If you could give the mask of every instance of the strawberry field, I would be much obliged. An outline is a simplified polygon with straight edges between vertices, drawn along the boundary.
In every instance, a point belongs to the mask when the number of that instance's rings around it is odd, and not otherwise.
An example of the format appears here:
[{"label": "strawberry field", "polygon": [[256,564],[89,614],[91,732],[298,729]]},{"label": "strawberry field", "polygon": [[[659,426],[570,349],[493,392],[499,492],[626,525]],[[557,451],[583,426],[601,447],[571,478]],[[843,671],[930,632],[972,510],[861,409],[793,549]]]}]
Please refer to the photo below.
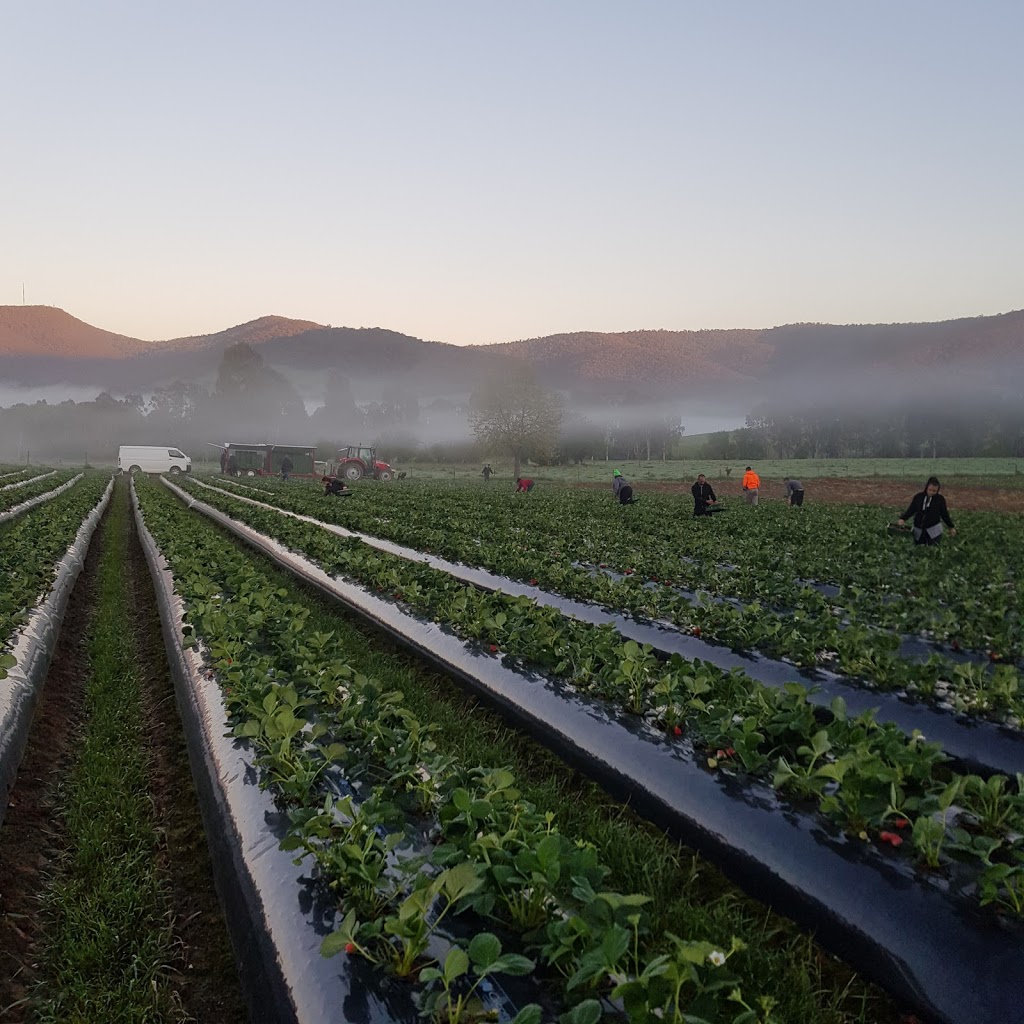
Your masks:
[{"label": "strawberry field", "polygon": [[[1011,1019],[1024,995],[1018,964],[1024,929],[1024,746],[1018,575],[1024,562],[1021,516],[954,512],[959,534],[926,551],[885,530],[902,509],[760,506],[693,521],[690,502],[655,494],[628,508],[595,491],[549,489],[518,496],[482,486],[364,484],[340,501],[303,482],[139,479],[118,484],[113,516],[139,537],[146,581],[129,601],[155,603],[181,719],[203,825],[251,1020],[329,1021],[344,1013],[390,1020],[784,1024]],[[2,524],[0,642],[13,652],[59,561],[108,484],[105,478],[11,470],[14,489],[43,500]],[[111,588],[124,549],[103,541]],[[149,989],[163,994],[171,978],[155,959]],[[93,643],[115,649],[114,618]]]}]

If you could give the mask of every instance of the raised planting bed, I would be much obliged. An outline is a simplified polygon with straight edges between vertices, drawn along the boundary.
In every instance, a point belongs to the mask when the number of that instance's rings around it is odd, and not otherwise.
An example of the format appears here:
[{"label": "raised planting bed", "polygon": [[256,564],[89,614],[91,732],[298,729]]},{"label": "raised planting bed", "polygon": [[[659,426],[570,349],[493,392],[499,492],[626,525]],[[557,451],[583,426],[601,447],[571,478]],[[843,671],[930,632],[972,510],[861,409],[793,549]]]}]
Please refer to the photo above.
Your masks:
[{"label": "raised planting bed", "polygon": [[50,474],[44,479],[23,488],[4,494],[0,494],[0,523],[6,522],[39,505],[63,493],[85,475],[81,473],[75,474],[65,473],[60,475]]},{"label": "raised planting bed", "polygon": [[[641,579],[803,611],[805,616],[830,618],[838,612],[859,625],[921,635],[1015,660],[1024,648],[1024,622],[1016,584],[1024,557],[1024,542],[1019,515],[965,512],[959,537],[941,548],[924,552],[884,532],[894,513],[875,508],[810,506],[797,511],[777,505],[694,522],[685,501],[661,495],[646,495],[641,505],[622,510],[605,496],[573,490],[544,490],[525,500],[495,489],[415,485],[389,493],[361,492],[355,501],[328,506],[337,523],[465,560],[525,579],[539,576],[546,585],[566,575],[573,560],[592,562]],[[294,510],[305,511],[316,498],[311,488],[286,488],[269,481],[268,490]]]},{"label": "raised planting bed", "polygon": [[[839,672],[853,684],[895,693],[906,702],[922,702],[1018,728],[1024,715],[1024,684],[1014,663],[1020,621],[1013,582],[991,580],[983,590],[986,628],[1000,632],[998,643],[993,637],[982,652],[940,646],[936,638],[903,635],[909,623],[907,607],[887,607],[888,620],[873,614],[855,617],[808,586],[760,578],[755,567],[745,568],[753,581],[743,602],[722,597],[712,583],[693,583],[695,590],[683,591],[669,566],[654,576],[628,567],[620,573],[593,558],[590,539],[552,516],[561,533],[546,537],[519,523],[526,508],[495,509],[485,523],[478,518],[469,532],[460,532],[460,512],[448,508],[448,495],[435,495],[435,506],[385,516],[360,509],[367,496],[360,493],[355,502],[324,499],[305,487],[287,491],[279,488],[267,497],[290,512],[314,512],[317,518],[403,543],[537,585],[550,592],[669,625],[729,648],[764,651],[802,668]],[[978,585],[971,580],[962,598],[963,618],[979,614]],[[893,584],[902,580],[891,580],[885,589],[886,599],[898,600]],[[438,507],[449,513],[442,529],[437,528]],[[913,609],[938,603],[929,596],[914,603]],[[680,566],[691,560],[671,550]],[[631,551],[631,558],[639,563],[643,552]]]},{"label": "raised planting bed", "polygon": [[[28,517],[5,528],[0,538],[0,713],[0,818],[1,822],[25,747],[32,718],[47,673],[67,602],[84,562],[89,543],[111,495],[112,481],[93,478],[51,506],[46,517]],[[38,600],[41,590],[46,596]]]},{"label": "raised planting bed", "polygon": [[[590,624],[612,626],[621,637],[650,647],[657,655],[701,660],[725,671],[739,670],[760,684],[780,689],[797,681],[811,688],[809,700],[828,708],[837,697],[843,700],[852,715],[872,712],[878,721],[893,723],[909,735],[916,731],[938,743],[968,771],[987,775],[1024,773],[1024,733],[1019,729],[967,716],[954,716],[941,709],[899,695],[866,688],[855,681],[824,670],[807,670],[751,652],[739,652],[674,628],[670,624],[646,621],[557,594],[480,569],[357,532],[327,522],[205,485],[189,486],[190,494],[204,493],[237,518],[246,519],[239,503],[269,510],[324,529],[342,537],[358,539],[373,548],[398,557],[427,565],[479,589],[529,598],[534,603]],[[269,520],[261,520],[265,531]]]},{"label": "raised planting bed", "polygon": [[[967,1023],[1011,1018],[1024,994],[1024,977],[1015,967],[1022,936],[1021,925],[977,906],[972,890],[978,876],[962,873],[957,863],[941,859],[942,874],[919,871],[887,845],[903,845],[898,817],[878,849],[825,824],[801,803],[783,804],[769,788],[708,762],[706,754],[558,683],[502,664],[435,626],[412,618],[393,603],[332,576],[282,545],[194,500],[190,504],[272,559],[482,695],[561,756],[590,774],[609,790],[723,867],[738,883],[804,925],[815,928],[821,941],[933,1020]],[[934,795],[935,808],[920,813],[912,826],[916,844],[927,832],[951,841],[958,785]],[[810,771],[827,750],[816,734],[805,749]]]}]

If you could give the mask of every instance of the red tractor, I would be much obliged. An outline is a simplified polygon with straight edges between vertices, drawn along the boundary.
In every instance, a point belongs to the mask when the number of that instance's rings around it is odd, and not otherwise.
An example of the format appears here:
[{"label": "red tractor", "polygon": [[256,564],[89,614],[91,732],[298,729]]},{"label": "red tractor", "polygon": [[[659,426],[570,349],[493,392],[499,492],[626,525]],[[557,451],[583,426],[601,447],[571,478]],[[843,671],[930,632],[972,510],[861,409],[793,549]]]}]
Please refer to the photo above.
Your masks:
[{"label": "red tractor", "polygon": [[357,481],[368,475],[385,483],[394,479],[395,473],[389,464],[377,460],[375,447],[359,446],[350,446],[338,450],[333,467],[333,476],[351,481]]}]

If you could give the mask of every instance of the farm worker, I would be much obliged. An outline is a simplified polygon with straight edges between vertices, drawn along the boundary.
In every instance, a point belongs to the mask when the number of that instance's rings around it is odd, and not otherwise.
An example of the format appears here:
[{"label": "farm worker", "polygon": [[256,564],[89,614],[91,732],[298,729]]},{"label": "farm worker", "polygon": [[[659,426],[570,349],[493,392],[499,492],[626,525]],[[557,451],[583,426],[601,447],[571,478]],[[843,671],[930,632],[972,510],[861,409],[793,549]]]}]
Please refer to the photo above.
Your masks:
[{"label": "farm worker", "polygon": [[220,458],[220,470],[223,475],[226,471],[228,457],[227,448],[223,448]]},{"label": "farm worker", "polygon": [[637,499],[633,498],[633,490],[626,479],[619,470],[613,470],[613,493],[619,500],[619,504],[635,504]]},{"label": "farm worker", "polygon": [[489,482],[489,480],[493,472],[492,468],[491,468],[489,463],[486,463],[483,468],[481,474],[484,478],[485,482]]},{"label": "farm worker", "polygon": [[706,479],[705,474],[700,473],[691,489],[694,500],[694,517],[709,515],[715,512],[721,511],[721,508],[713,508],[709,506],[717,504],[717,499],[713,489]]},{"label": "farm worker", "polygon": [[747,503],[752,506],[756,506],[758,502],[758,495],[760,483],[759,475],[753,471],[751,466],[747,465],[742,482],[742,489],[745,494]]},{"label": "farm worker", "polygon": [[231,453],[228,458],[227,463],[227,471],[230,476],[238,476],[238,467],[237,456],[233,453]]},{"label": "farm worker", "polygon": [[956,536],[956,530],[947,508],[946,500],[939,492],[941,484],[936,476],[930,476],[927,481],[924,490],[914,496],[909,507],[898,521],[898,525],[903,526],[906,520],[913,516],[913,533],[915,544],[933,545],[938,544],[944,531],[943,523],[950,528],[950,536]]},{"label": "farm worker", "polygon": [[529,493],[534,487],[534,482],[532,479],[517,477],[515,492]]},{"label": "farm worker", "polygon": [[804,495],[804,491],[801,481],[787,477],[784,480],[786,496],[790,506],[801,507],[803,503]]},{"label": "farm worker", "polygon": [[346,486],[343,482],[335,478],[325,476],[321,479],[325,489],[325,496],[332,496],[347,497],[352,495],[353,491]]},{"label": "farm worker", "polygon": [[289,456],[286,454],[281,463],[281,475],[283,480],[287,482],[289,475],[293,469],[293,463]]}]

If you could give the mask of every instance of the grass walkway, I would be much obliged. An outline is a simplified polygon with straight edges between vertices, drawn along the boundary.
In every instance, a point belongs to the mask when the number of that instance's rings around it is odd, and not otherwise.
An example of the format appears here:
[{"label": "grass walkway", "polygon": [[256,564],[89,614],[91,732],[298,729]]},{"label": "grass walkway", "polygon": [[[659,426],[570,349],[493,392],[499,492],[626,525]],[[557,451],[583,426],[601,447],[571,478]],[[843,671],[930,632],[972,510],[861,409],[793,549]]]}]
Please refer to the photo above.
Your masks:
[{"label": "grass walkway", "polygon": [[191,1020],[181,1007],[170,978],[177,955],[168,894],[158,866],[159,835],[149,788],[140,679],[125,570],[129,534],[123,489],[119,489],[94,543],[101,545],[95,609],[86,638],[89,670],[85,691],[84,728],[77,760],[60,789],[59,804],[65,851],[41,901],[46,924],[35,1003],[39,1022],[123,1023]]}]

